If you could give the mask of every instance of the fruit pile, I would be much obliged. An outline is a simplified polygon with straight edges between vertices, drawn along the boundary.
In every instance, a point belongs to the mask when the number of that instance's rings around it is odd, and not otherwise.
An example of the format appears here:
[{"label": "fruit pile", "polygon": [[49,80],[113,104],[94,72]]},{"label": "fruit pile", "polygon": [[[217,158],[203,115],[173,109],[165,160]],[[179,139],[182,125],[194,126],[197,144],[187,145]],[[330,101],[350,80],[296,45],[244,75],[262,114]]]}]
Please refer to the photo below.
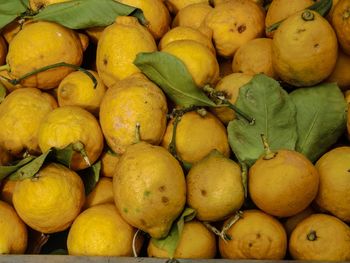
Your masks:
[{"label": "fruit pile", "polygon": [[350,257],[350,0],[276,0],[270,1],[240,0],[12,0],[0,2],[0,239],[0,254],[61,254],[95,256],[133,256],[167,258],[195,258],[328,260],[347,261]]}]

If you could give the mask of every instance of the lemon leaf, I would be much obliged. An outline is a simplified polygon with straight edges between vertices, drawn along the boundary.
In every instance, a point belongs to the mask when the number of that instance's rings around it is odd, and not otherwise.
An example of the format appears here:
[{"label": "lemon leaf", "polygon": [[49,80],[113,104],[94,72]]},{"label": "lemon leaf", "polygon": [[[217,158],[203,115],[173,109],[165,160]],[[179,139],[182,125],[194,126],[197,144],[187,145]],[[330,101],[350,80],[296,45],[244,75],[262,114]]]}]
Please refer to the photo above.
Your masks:
[{"label": "lemon leaf", "polygon": [[185,208],[183,212],[180,216],[177,221],[173,223],[172,227],[167,237],[163,239],[158,239],[152,238],[151,241],[154,245],[160,249],[166,250],[168,254],[169,258],[173,258],[177,247],[181,237],[183,231],[184,223],[192,220],[195,218],[196,212],[194,209],[190,208]]},{"label": "lemon leaf", "polygon": [[21,167],[9,176],[10,181],[11,180],[21,180],[33,177],[35,176],[43,165],[46,159],[52,151],[52,149],[51,149],[46,152],[35,158],[28,163]]},{"label": "lemon leaf", "polygon": [[75,152],[73,148],[74,148],[74,144],[69,144],[69,145],[62,149],[54,149],[54,157],[55,161],[56,161],[66,166],[66,167],[70,167],[71,162],[74,152]]},{"label": "lemon leaf", "polygon": [[36,158],[33,156],[29,156],[9,166],[0,166],[0,181],[9,175],[13,173],[19,169],[20,168],[32,161],[32,160]]},{"label": "lemon leaf", "polygon": [[298,138],[296,150],[308,157],[311,161],[315,161],[323,154],[336,142],[346,129],[347,108],[347,104],[341,91],[337,85],[333,83],[327,83],[318,86],[298,89],[292,92],[290,96],[297,109],[297,116]]},{"label": "lemon leaf", "polygon": [[112,24],[115,20],[117,16],[127,16],[129,15],[137,17],[142,24],[148,24],[143,14],[142,10],[118,2],[113,0],[72,0],[72,1],[53,4],[47,6],[43,9],[39,11],[39,13],[31,17],[33,20],[42,20],[55,22],[72,29],[82,29],[99,26],[106,26]]},{"label": "lemon leaf", "polygon": [[0,29],[2,28],[14,20],[18,17],[23,13],[26,12],[29,5],[28,0],[13,0],[9,1],[4,0],[0,1]]},{"label": "lemon leaf", "polygon": [[295,106],[288,94],[282,89],[277,81],[262,74],[259,74],[254,76],[250,82],[240,88],[239,95],[235,105],[249,115],[255,117],[255,124],[251,125],[241,118],[237,118],[230,122],[227,129],[228,133],[229,142],[232,149],[239,161],[251,166],[264,152],[263,144],[261,140],[261,134],[265,135],[270,146],[271,150],[287,149],[294,150],[296,145],[297,138],[296,117],[296,111]]},{"label": "lemon leaf", "polygon": [[80,175],[83,181],[85,189],[85,194],[88,195],[94,188],[99,180],[100,176],[101,166],[101,161],[98,161],[90,167],[79,172]]},{"label": "lemon leaf", "polygon": [[135,59],[134,64],[151,80],[155,83],[168,95],[170,99],[178,105],[183,107],[198,106],[217,106],[205,94],[204,92],[197,87],[193,80],[184,63],[173,55],[157,51],[159,52],[139,53]]}]

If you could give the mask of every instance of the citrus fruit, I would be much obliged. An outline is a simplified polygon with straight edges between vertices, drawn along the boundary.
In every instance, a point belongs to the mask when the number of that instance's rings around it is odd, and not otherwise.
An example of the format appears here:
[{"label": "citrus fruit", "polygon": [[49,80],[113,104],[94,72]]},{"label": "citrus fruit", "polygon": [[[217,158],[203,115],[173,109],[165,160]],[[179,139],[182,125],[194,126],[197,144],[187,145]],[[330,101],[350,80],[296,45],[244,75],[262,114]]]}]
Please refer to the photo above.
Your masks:
[{"label": "citrus fruit", "polygon": [[0,199],[6,202],[11,205],[13,205],[12,199],[14,190],[16,185],[16,181],[7,179],[6,178],[1,182],[0,189]]},{"label": "citrus fruit", "polygon": [[104,151],[106,152],[103,152],[100,159],[101,159],[101,175],[102,175],[106,177],[113,177],[115,171],[117,167],[120,157],[120,156],[116,154],[109,151]]},{"label": "citrus fruit", "polygon": [[203,3],[192,4],[185,7],[179,10],[179,11],[173,20],[172,25],[173,28],[180,26],[184,26],[189,27],[196,29],[200,28],[201,25],[207,15],[213,8],[206,2],[201,2]]},{"label": "citrus fruit", "polygon": [[110,203],[114,204],[113,187],[113,183],[111,178],[103,177],[99,179],[99,180],[91,192],[87,195],[84,206],[85,209],[97,205],[106,203]]},{"label": "citrus fruit", "polygon": [[164,1],[168,8],[170,12],[175,14],[180,10],[190,5],[200,3],[204,3],[209,4],[209,0],[164,0]]},{"label": "citrus fruit", "polygon": [[348,0],[339,0],[337,4],[335,6],[333,11],[332,16],[331,22],[335,31],[336,32],[338,41],[344,52],[348,55],[350,55],[350,1]]},{"label": "citrus fruit", "polygon": [[337,59],[336,64],[331,74],[327,79],[326,81],[329,82],[334,82],[343,90],[347,90],[350,86],[350,56],[346,54],[340,49],[338,49],[338,55]]}]

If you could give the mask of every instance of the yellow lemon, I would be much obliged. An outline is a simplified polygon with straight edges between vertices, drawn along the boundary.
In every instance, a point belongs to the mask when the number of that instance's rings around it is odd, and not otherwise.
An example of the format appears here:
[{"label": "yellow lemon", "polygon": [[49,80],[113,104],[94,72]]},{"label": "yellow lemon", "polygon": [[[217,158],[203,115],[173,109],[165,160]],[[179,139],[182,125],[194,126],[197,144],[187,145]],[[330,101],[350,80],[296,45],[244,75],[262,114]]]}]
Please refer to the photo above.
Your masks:
[{"label": "yellow lemon", "polygon": [[[217,150],[227,157],[229,157],[230,151],[226,130],[223,124],[211,113],[207,112],[205,116],[202,116],[195,112],[188,112],[183,115],[177,127],[176,132],[175,141],[177,153],[182,160],[189,163],[194,163],[200,160],[209,154],[212,150],[216,149]],[[163,147],[168,148],[173,136],[173,121],[169,121],[164,138],[162,143]]]},{"label": "yellow lemon", "polygon": [[179,40],[170,43],[164,47],[162,51],[170,54],[176,57],[184,63],[197,86],[202,87],[207,84],[214,84],[217,80],[219,76],[219,66],[217,60],[215,56],[210,49],[194,40]]},{"label": "yellow lemon", "polygon": [[241,170],[238,164],[227,158],[217,151],[213,151],[213,152],[192,166],[186,178],[187,186],[187,202],[189,206],[196,210],[196,217],[202,221],[219,221],[225,219],[241,208],[244,201],[244,192],[241,174]]},{"label": "yellow lemon", "polygon": [[102,204],[90,208],[81,213],[74,221],[68,235],[67,246],[69,255],[94,256],[132,256],[132,241],[136,230],[126,222],[123,219],[117,211],[114,204]]},{"label": "yellow lemon", "polygon": [[19,215],[26,224],[35,230],[45,233],[53,233],[65,230],[70,226],[75,218],[80,212],[85,200],[84,186],[82,180],[76,173],[60,164],[51,163],[40,169],[38,173],[32,178],[22,180],[17,182],[13,195],[13,203],[16,210]]},{"label": "yellow lemon", "polygon": [[338,46],[336,36],[332,28],[325,18],[324,18],[316,12],[310,10],[306,10],[295,14],[287,18],[280,26],[275,33],[273,38],[272,59],[274,69],[280,78],[284,81],[295,86],[311,86],[316,84],[327,78],[331,73],[336,63]]},{"label": "yellow lemon", "polygon": [[[175,252],[174,257],[180,259],[180,258],[189,259],[189,258],[196,259],[210,259],[215,257],[216,253],[216,240],[215,235],[206,228],[200,221],[196,221],[185,222],[182,234]],[[157,247],[151,240],[148,246],[147,251],[148,257],[169,258],[167,251]]]},{"label": "yellow lemon", "polygon": [[170,26],[171,18],[168,10],[162,0],[117,0],[121,3],[140,8],[143,12],[146,19],[148,23],[146,26],[152,34],[155,39],[159,39],[169,30]]},{"label": "yellow lemon", "polygon": [[335,67],[334,67],[333,71],[330,76],[325,80],[328,82],[335,82],[342,90],[346,90],[349,89],[350,85],[350,55],[345,54],[341,49],[338,49],[338,55]]},{"label": "yellow lemon", "polygon": [[0,254],[22,254],[25,252],[27,245],[27,228],[23,222],[18,216],[13,208],[13,207],[2,201],[0,201],[0,228],[1,232],[0,239]]},{"label": "yellow lemon", "polygon": [[[50,65],[63,62],[79,66],[81,64],[83,56],[83,46],[77,33],[56,23],[41,21],[29,23],[22,28],[10,42],[6,61],[10,69],[10,75],[13,78],[18,78],[37,69]],[[21,85],[43,89],[49,89],[57,87],[62,79],[75,69],[68,67],[58,67],[34,75],[21,81]]]},{"label": "yellow lemon", "polygon": [[348,261],[350,258],[350,227],[339,219],[333,216],[322,214],[313,214],[298,224],[292,233],[289,242],[289,250],[292,258],[297,260],[332,261]]},{"label": "yellow lemon", "polygon": [[108,203],[113,203],[114,205],[113,187],[112,178],[102,177],[95,186],[93,190],[88,194],[86,198],[84,207],[85,209],[94,206],[101,204]]},{"label": "yellow lemon", "polygon": [[100,122],[106,140],[109,146],[115,153],[119,154],[124,152],[127,146],[135,142],[137,130],[136,126],[139,125],[140,129],[140,139],[153,144],[160,144],[166,127],[166,118],[167,108],[166,99],[163,93],[157,86],[142,75],[138,76],[129,78],[119,82],[107,91],[101,104],[100,113]]},{"label": "yellow lemon", "polygon": [[[251,80],[253,76],[248,74],[240,73],[233,73],[224,77],[219,81],[215,87],[216,90],[224,93],[226,98],[233,104],[235,104],[239,94],[239,88],[246,84]],[[216,108],[212,108],[212,110],[217,117],[225,124],[228,124],[231,120],[235,119],[236,115],[234,111],[226,107],[218,107]]]},{"label": "yellow lemon", "polygon": [[16,185],[16,182],[18,181],[8,180],[10,179],[5,179],[1,182],[0,189],[0,199],[8,203],[8,204],[13,205],[12,199],[14,190]]},{"label": "yellow lemon", "polygon": [[334,29],[337,35],[337,37],[338,41],[344,52],[348,55],[350,55],[350,1],[348,0],[339,0],[337,4],[335,6],[332,15],[331,22]]},{"label": "yellow lemon", "polygon": [[63,79],[58,88],[57,94],[58,98],[58,102],[60,106],[78,106],[82,108],[87,110],[97,116],[99,112],[99,107],[103,97],[106,91],[106,88],[102,81],[96,72],[90,70],[89,72],[96,78],[97,82],[97,86],[95,88],[91,78],[83,72],[79,71],[72,72]]},{"label": "yellow lemon", "polygon": [[272,78],[277,78],[277,74],[275,72],[273,68],[272,61],[272,40],[267,38],[258,38],[247,42],[238,49],[234,56],[232,64],[232,68],[233,72],[238,72],[245,73],[253,75],[257,74],[262,73]]},{"label": "yellow lemon", "polygon": [[252,1],[240,0],[236,0],[234,1],[229,1],[216,6],[213,10],[209,12],[204,21],[204,25],[213,31],[213,41],[218,54],[225,57],[231,57],[239,47],[248,41],[263,36],[264,30],[264,21],[265,17],[263,9]]},{"label": "yellow lemon", "polygon": [[[86,110],[76,106],[66,106],[55,109],[51,112],[46,117],[40,125],[38,139],[40,148],[44,153],[52,147],[63,148],[73,143],[81,142],[84,146],[89,162],[92,164],[98,159],[103,149],[103,136],[99,124],[94,116]],[[89,166],[80,153],[74,153],[73,156],[71,166],[72,170],[80,170]]]},{"label": "yellow lemon", "polygon": [[118,81],[140,71],[133,63],[138,53],[143,52],[150,52],[158,50],[154,39],[147,29],[139,24],[137,18],[134,17],[118,16],[115,23],[105,28],[98,43],[96,60],[97,70],[101,78],[106,86],[110,87]]},{"label": "yellow lemon", "polygon": [[119,212],[128,223],[148,233],[154,238],[164,238],[168,233],[174,220],[179,216],[183,209],[186,201],[186,184],[184,175],[181,167],[178,161],[166,150],[159,146],[154,146],[144,142],[142,142],[129,146],[120,159],[116,172],[113,178],[114,199]]},{"label": "yellow lemon", "polygon": [[114,153],[108,152],[110,151],[105,151],[101,156],[101,175],[105,176],[106,177],[113,177],[115,171],[117,167],[120,157],[120,156]]},{"label": "yellow lemon", "polygon": [[18,89],[9,94],[0,105],[0,121],[1,125],[0,134],[0,146],[7,151],[14,155],[21,156],[26,151],[33,154],[37,154],[40,153],[38,142],[38,135],[39,127],[43,120],[53,109],[57,107],[57,104],[54,98],[48,94],[40,91],[40,90],[32,88],[26,88],[24,89]]},{"label": "yellow lemon", "polygon": [[164,0],[164,1],[168,8],[170,12],[175,14],[180,10],[190,5],[200,3],[204,3],[209,4],[209,0]]},{"label": "yellow lemon", "polygon": [[196,29],[200,28],[201,25],[208,13],[213,9],[207,2],[203,2],[203,3],[192,4],[185,7],[180,10],[179,11],[173,20],[172,25],[173,28],[180,26],[184,26],[189,27]]},{"label": "yellow lemon", "polygon": [[320,175],[320,183],[318,193],[315,199],[315,201],[320,208],[325,210],[346,222],[350,222],[350,198],[348,194],[350,190],[350,147],[343,146],[345,147],[339,147],[332,150],[323,155],[316,163],[316,167]]},{"label": "yellow lemon", "polygon": [[[223,258],[234,259],[247,259],[280,260],[284,258],[287,248],[287,238],[286,233],[281,223],[273,217],[258,210],[248,210],[243,212],[243,217],[240,219],[229,228],[226,234],[232,238],[228,241],[220,239],[219,244],[220,253]],[[228,223],[230,219],[228,219],[224,224]]]},{"label": "yellow lemon", "polygon": [[207,47],[215,54],[215,49],[210,39],[199,31],[190,27],[184,26],[179,26],[172,29],[166,33],[160,41],[159,44],[159,50],[163,50],[166,46],[175,41],[182,40],[192,40],[202,44]]}]

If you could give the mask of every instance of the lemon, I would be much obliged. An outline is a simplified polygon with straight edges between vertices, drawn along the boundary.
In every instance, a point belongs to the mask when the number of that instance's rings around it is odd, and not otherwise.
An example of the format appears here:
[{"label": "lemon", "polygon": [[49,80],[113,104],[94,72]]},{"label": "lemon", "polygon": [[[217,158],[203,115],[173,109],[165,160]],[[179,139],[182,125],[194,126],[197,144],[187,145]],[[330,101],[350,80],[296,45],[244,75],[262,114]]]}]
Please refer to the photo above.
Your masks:
[{"label": "lemon", "polygon": [[152,52],[157,50],[155,40],[147,29],[139,24],[137,18],[134,17],[118,16],[115,23],[105,28],[98,43],[97,50],[96,64],[98,73],[101,78],[107,87],[110,87],[118,81],[128,77],[135,73],[140,72],[138,68],[133,63],[138,53],[143,52]]},{"label": "lemon", "polygon": [[26,151],[33,154],[37,154],[41,152],[38,143],[38,135],[39,127],[43,120],[51,111],[57,107],[57,104],[54,98],[48,94],[40,91],[40,90],[32,88],[28,88],[24,89],[18,89],[9,94],[0,105],[0,121],[1,125],[0,134],[0,147],[14,155],[21,156]]},{"label": "lemon", "polygon": [[[174,255],[174,258],[195,259],[207,259],[214,258],[216,254],[216,240],[214,234],[207,229],[201,222],[197,221],[192,221],[184,223],[183,231]],[[147,251],[148,257],[167,258],[169,257],[167,251],[157,247],[151,240],[148,246]]]},{"label": "lemon", "polygon": [[[99,124],[94,116],[86,110],[76,106],[67,106],[63,107],[59,107],[48,114],[41,124],[39,129],[38,140],[40,148],[44,153],[52,147],[63,148],[73,143],[81,142],[84,146],[90,164],[93,164],[99,157],[103,149],[103,136]],[[88,167],[89,165],[80,153],[75,152],[73,155],[71,166],[72,170],[80,170]]]},{"label": "lemon", "polygon": [[11,205],[13,205],[12,199],[14,190],[16,185],[16,181],[11,180],[7,179],[5,179],[1,182],[0,189],[0,199],[6,202]]},{"label": "lemon", "polygon": [[118,166],[113,178],[114,199],[119,212],[128,223],[148,233],[154,238],[164,238],[168,233],[174,220],[179,216],[183,209],[186,201],[186,184],[184,175],[181,167],[178,161],[166,150],[159,146],[154,146],[144,142],[142,142],[129,146],[119,161]]},{"label": "lemon", "polygon": [[204,3],[209,4],[209,0],[164,0],[165,3],[170,11],[170,12],[175,14],[180,10],[190,5],[200,3]]},{"label": "lemon", "polygon": [[18,216],[13,208],[13,207],[2,201],[0,201],[0,228],[1,232],[0,239],[0,254],[22,254],[25,252],[27,245],[27,228],[23,222]]},{"label": "lemon", "polygon": [[120,157],[120,156],[114,153],[108,152],[110,151],[106,151],[102,153],[101,158],[101,175],[105,176],[106,177],[113,177],[115,171],[117,167]]},{"label": "lemon", "polygon": [[95,115],[98,115],[99,111],[99,107],[103,97],[106,91],[106,88],[96,71],[88,71],[96,78],[97,82],[97,86],[95,88],[92,80],[89,76],[84,73],[80,71],[73,72],[68,75],[63,79],[58,88],[57,94],[58,98],[58,102],[60,106],[78,106],[89,111],[90,112]]},{"label": "lemon", "polygon": [[100,256],[132,256],[132,242],[135,231],[135,229],[124,221],[113,204],[101,204],[90,208],[81,213],[74,221],[68,235],[67,246],[69,255]]},{"label": "lemon", "polygon": [[75,218],[80,212],[85,200],[84,186],[82,180],[76,173],[62,165],[54,163],[51,163],[40,169],[38,173],[32,178],[25,179],[17,182],[13,195],[13,203],[17,212],[24,222],[33,229],[43,233],[53,233],[65,230],[69,227]]},{"label": "lemon", "polygon": [[[227,157],[229,157],[230,151],[226,130],[223,124],[212,114],[208,112],[204,117],[195,112],[188,112],[183,115],[177,127],[175,140],[177,153],[182,160],[189,163],[194,163],[200,160],[209,154],[212,150],[216,149],[217,150]],[[163,147],[168,148],[173,136],[173,120],[168,123],[165,135],[162,142]]]},{"label": "lemon", "polygon": [[217,151],[213,151],[213,152],[192,166],[186,178],[187,186],[187,202],[189,206],[196,210],[196,217],[202,221],[219,221],[225,219],[241,208],[244,201],[244,191],[242,183],[241,172],[239,165],[233,161],[225,157]]},{"label": "lemon", "polygon": [[170,54],[176,57],[184,63],[193,79],[193,80],[198,87],[202,87],[207,84],[214,84],[218,80],[219,74],[219,66],[217,60],[215,56],[210,49],[194,40],[179,40],[170,43],[163,48],[162,51]]},{"label": "lemon", "polygon": [[109,146],[115,153],[120,154],[124,152],[127,146],[135,142],[137,130],[136,129],[137,123],[140,127],[140,139],[153,144],[159,144],[164,134],[166,126],[166,117],[167,109],[166,98],[160,89],[152,82],[142,75],[139,75],[135,77],[131,77],[119,82],[107,91],[101,104],[100,113],[100,121],[104,136]]},{"label": "lemon", "polygon": [[99,180],[92,191],[88,194],[86,198],[84,207],[85,209],[96,205],[107,203],[113,203],[114,205],[113,187],[112,178],[103,177],[99,179]]},{"label": "lemon", "polygon": [[[10,76],[13,78],[18,78],[39,68],[61,62],[72,64],[78,66],[81,64],[83,56],[83,46],[77,33],[56,23],[41,21],[36,22],[32,22],[24,26],[22,30],[17,33],[10,43],[7,56],[6,61],[10,68]],[[28,87],[35,87],[41,89],[49,89],[57,87],[62,79],[75,69],[68,67],[60,67],[36,74],[21,81],[21,84]]]},{"label": "lemon", "polygon": [[336,62],[336,64],[332,72],[328,78],[325,80],[328,82],[334,82],[343,90],[347,90],[350,86],[350,55],[345,54],[341,49],[338,49],[338,56]]},{"label": "lemon", "polygon": [[173,20],[172,25],[173,28],[180,26],[185,26],[190,27],[196,29],[200,28],[200,27],[208,13],[213,9],[208,3],[204,2],[202,3],[192,4],[185,7],[180,10],[179,11]]}]

